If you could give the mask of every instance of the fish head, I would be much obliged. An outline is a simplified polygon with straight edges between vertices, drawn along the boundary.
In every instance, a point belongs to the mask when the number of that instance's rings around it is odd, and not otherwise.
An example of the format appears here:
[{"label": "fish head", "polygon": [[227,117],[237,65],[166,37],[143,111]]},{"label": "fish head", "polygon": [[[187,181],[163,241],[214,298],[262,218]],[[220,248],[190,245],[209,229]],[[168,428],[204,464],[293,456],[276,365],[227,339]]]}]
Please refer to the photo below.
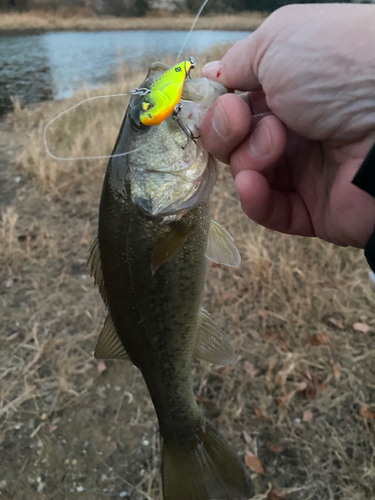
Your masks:
[{"label": "fish head", "polygon": [[134,93],[129,104],[123,132],[127,135],[127,148],[129,153],[126,157],[128,170],[127,179],[130,184],[132,201],[148,214],[157,217],[164,217],[179,213],[183,210],[190,209],[209,196],[217,178],[217,170],[215,161],[206,150],[200,137],[200,128],[205,114],[216,99],[227,91],[223,85],[205,78],[186,79],[183,86],[180,103],[175,109],[176,111],[165,118],[159,125],[147,126],[140,120],[140,115],[145,112],[144,97],[153,84],[167,69],[162,63],[153,63],[150,68],[146,79]]}]

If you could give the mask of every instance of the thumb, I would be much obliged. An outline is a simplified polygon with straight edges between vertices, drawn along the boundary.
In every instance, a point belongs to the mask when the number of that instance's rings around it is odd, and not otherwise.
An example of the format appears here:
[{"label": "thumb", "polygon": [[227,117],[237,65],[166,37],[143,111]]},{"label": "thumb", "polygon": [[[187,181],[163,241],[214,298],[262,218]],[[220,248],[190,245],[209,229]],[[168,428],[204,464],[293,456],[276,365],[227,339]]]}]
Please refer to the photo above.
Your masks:
[{"label": "thumb", "polygon": [[262,89],[258,79],[257,65],[259,48],[258,38],[255,33],[236,43],[224,56],[220,61],[214,61],[205,65],[202,70],[202,76],[219,82],[231,89],[243,91],[254,91]]}]

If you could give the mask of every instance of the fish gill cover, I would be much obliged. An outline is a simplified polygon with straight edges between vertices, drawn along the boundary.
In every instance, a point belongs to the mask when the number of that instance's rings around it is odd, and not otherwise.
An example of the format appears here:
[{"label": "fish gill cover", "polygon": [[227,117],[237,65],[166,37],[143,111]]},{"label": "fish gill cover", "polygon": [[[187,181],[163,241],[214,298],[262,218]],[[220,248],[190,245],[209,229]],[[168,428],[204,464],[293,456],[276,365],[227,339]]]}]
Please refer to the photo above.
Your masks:
[{"label": "fish gill cover", "polygon": [[[189,139],[171,114],[160,125],[151,127],[144,126],[140,121],[139,116],[142,109],[143,95],[132,95],[121,136],[113,154],[120,154],[125,147],[131,153],[123,160],[112,159],[114,164],[126,162],[128,167],[128,178],[131,184],[133,202],[152,215],[174,213],[193,206],[210,194],[217,177],[215,164],[206,151],[199,136],[199,130],[205,114],[215,99],[226,92],[225,86],[202,77],[198,79],[186,79],[182,90],[181,109],[179,113],[180,120],[196,139]],[[166,67],[160,63],[153,63],[145,80],[140,86],[141,89],[151,89],[154,82],[159,79]]]}]

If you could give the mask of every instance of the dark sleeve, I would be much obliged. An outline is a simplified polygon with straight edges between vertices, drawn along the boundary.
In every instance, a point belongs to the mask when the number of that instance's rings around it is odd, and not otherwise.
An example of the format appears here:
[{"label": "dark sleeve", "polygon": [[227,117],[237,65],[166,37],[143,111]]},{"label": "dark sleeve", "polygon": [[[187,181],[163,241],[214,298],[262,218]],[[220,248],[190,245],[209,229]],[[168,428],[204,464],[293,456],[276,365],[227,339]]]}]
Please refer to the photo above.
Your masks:
[{"label": "dark sleeve", "polygon": [[[353,180],[353,184],[375,197],[375,143],[359,169]],[[375,272],[375,230],[367,243],[365,249],[365,255],[368,262],[372,270]]]},{"label": "dark sleeve", "polygon": [[372,270],[375,272],[375,231],[370,238],[365,248],[365,255],[368,262]]}]

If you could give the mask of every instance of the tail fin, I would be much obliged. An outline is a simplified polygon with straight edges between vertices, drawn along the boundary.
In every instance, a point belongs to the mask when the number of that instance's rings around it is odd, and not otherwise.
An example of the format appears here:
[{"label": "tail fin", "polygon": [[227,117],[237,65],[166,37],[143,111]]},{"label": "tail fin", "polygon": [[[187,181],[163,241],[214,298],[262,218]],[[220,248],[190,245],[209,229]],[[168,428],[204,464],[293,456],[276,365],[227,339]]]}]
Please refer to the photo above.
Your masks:
[{"label": "tail fin", "polygon": [[244,466],[235,453],[229,446],[224,439],[213,427],[207,420],[196,433],[197,440],[188,448],[181,448],[163,441],[162,455],[163,500],[245,500],[251,498],[254,494],[251,480]]}]

